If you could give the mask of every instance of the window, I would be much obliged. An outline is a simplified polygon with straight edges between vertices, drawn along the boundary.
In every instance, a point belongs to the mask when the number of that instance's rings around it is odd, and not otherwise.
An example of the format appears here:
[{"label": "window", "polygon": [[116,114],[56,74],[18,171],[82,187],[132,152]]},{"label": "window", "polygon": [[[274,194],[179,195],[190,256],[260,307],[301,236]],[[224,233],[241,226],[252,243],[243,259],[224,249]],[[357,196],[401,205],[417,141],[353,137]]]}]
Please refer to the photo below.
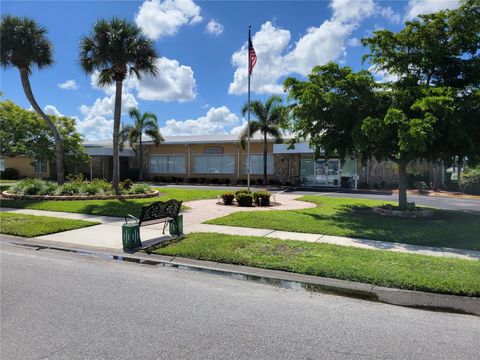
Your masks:
[{"label": "window", "polygon": [[34,172],[35,173],[46,173],[46,161],[44,160],[34,160],[33,164]]},{"label": "window", "polygon": [[4,159],[2,158],[0,158],[0,171],[4,171],[5,170]]},{"label": "window", "polygon": [[199,174],[234,174],[235,161],[235,157],[232,155],[195,155],[194,158],[194,173]]},{"label": "window", "polygon": [[185,155],[163,155],[159,156],[151,155],[150,158],[150,167],[149,169],[150,173],[158,173],[185,174]]},{"label": "window", "polygon": [[214,155],[223,154],[223,147],[219,146],[208,146],[204,148],[204,154],[209,155],[216,154]]},{"label": "window", "polygon": [[[250,156],[251,170],[251,174],[263,174],[263,154],[251,154]],[[271,155],[267,155],[267,174],[273,175],[273,156]],[[248,174],[248,155],[244,155],[244,174]]]}]

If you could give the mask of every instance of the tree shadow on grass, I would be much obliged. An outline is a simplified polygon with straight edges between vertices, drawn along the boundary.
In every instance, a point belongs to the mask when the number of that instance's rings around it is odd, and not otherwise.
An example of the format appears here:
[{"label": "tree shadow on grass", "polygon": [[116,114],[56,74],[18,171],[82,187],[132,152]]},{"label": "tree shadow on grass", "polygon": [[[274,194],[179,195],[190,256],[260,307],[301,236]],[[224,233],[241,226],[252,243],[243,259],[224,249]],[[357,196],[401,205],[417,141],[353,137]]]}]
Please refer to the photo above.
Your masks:
[{"label": "tree shadow on grass", "polygon": [[[319,222],[319,230],[321,230],[321,222],[326,222],[329,226],[333,226],[341,230],[340,232],[347,236],[358,239],[367,239],[433,247],[444,247],[480,250],[480,216],[459,211],[441,210],[434,210],[436,216],[432,219],[425,219],[417,218],[413,219],[383,216],[371,212],[371,207],[352,205],[339,205],[337,211],[331,215],[318,213],[314,211],[301,211],[302,216],[307,216]],[[382,248],[388,248],[390,244],[378,245]]]}]

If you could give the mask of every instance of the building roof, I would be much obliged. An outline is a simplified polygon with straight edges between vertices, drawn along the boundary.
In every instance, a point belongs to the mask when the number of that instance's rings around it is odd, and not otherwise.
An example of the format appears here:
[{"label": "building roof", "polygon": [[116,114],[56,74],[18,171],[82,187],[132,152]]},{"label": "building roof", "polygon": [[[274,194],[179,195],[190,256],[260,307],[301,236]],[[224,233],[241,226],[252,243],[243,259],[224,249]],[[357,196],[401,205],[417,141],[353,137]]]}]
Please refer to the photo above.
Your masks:
[{"label": "building roof", "polygon": [[[164,140],[161,144],[167,145],[178,144],[207,144],[214,143],[218,144],[227,143],[237,143],[239,140],[239,134],[213,134],[211,135],[192,135],[170,136],[164,136]],[[106,140],[92,141],[85,141],[83,144],[85,148],[92,147],[107,147],[112,148],[112,142],[111,138]],[[260,133],[258,133],[253,136],[251,141],[256,142],[261,142],[262,138]],[[152,144],[153,142],[149,137],[143,136],[142,139],[145,145]],[[268,140],[272,142],[275,140],[268,136]],[[284,137],[287,139],[290,137]]]}]

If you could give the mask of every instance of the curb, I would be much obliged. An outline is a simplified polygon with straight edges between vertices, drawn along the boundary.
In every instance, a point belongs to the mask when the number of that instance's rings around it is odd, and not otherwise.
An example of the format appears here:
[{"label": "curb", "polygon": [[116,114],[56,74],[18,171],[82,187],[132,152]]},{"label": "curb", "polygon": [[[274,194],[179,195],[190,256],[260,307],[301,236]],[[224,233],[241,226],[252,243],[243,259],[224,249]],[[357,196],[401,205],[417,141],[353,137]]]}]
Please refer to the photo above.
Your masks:
[{"label": "curb", "polygon": [[265,284],[283,288],[294,289],[343,296],[394,305],[427,310],[480,316],[480,298],[433,293],[384,287],[363,283],[337,279],[313,276],[274,270],[185,258],[142,254],[127,254],[123,252],[109,249],[95,248],[65,247],[65,243],[54,243],[37,239],[31,239],[2,235],[2,238],[11,244],[19,246],[33,247],[37,250],[54,250],[75,253],[87,256],[99,257],[105,260],[113,260],[130,262],[147,265],[159,265],[193,271],[197,271]]}]

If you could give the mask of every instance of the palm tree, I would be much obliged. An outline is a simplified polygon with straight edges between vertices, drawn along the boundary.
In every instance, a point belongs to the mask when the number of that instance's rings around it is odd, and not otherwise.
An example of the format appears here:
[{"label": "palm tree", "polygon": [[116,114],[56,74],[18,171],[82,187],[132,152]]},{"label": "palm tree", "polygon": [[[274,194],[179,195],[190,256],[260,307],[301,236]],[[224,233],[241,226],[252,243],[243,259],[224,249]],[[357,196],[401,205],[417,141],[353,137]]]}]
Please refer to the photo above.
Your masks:
[{"label": "palm tree", "polygon": [[143,152],[142,135],[145,134],[151,138],[157,146],[164,140],[160,132],[157,122],[157,118],[155,114],[148,112],[141,114],[138,109],[132,107],[129,111],[129,115],[134,121],[134,125],[124,125],[120,133],[120,149],[123,149],[124,143],[128,141],[132,149],[136,152],[134,144],[139,143],[140,160],[139,173],[139,180],[143,181]]},{"label": "palm tree", "polygon": [[32,72],[32,66],[36,65],[39,70],[53,64],[52,49],[52,44],[46,36],[47,30],[43,27],[38,25],[34,20],[25,17],[21,18],[13,16],[5,16],[0,25],[0,60],[2,67],[15,67],[19,70],[22,86],[25,94],[32,107],[40,117],[44,119],[53,135],[55,143],[56,159],[56,168],[57,182],[61,185],[64,181],[64,157],[62,139],[55,124],[44,112],[38,104],[33,94],[29,78]]},{"label": "palm tree", "polygon": [[[282,105],[282,99],[278,96],[272,96],[263,103],[258,100],[252,101],[250,104],[250,109],[255,118],[250,123],[250,132],[247,125],[242,131],[240,136],[240,140],[243,148],[245,148],[245,144],[249,133],[251,138],[258,131],[263,135],[263,176],[264,185],[267,185],[267,137],[271,135],[278,143],[282,138],[282,128],[286,125],[288,117],[287,108]],[[247,102],[241,109],[243,117],[248,112],[249,106]]]},{"label": "palm tree", "polygon": [[115,83],[115,94],[113,140],[113,169],[112,184],[117,194],[119,193],[119,139],[122,93],[123,82],[128,74],[133,74],[140,79],[142,74],[156,76],[157,72],[156,60],[157,54],[152,41],[145,37],[140,28],[124,19],[113,18],[109,21],[102,19],[97,21],[94,26],[92,35],[83,37],[80,44],[80,64],[84,71],[89,75],[99,70],[98,85],[104,86]]}]

